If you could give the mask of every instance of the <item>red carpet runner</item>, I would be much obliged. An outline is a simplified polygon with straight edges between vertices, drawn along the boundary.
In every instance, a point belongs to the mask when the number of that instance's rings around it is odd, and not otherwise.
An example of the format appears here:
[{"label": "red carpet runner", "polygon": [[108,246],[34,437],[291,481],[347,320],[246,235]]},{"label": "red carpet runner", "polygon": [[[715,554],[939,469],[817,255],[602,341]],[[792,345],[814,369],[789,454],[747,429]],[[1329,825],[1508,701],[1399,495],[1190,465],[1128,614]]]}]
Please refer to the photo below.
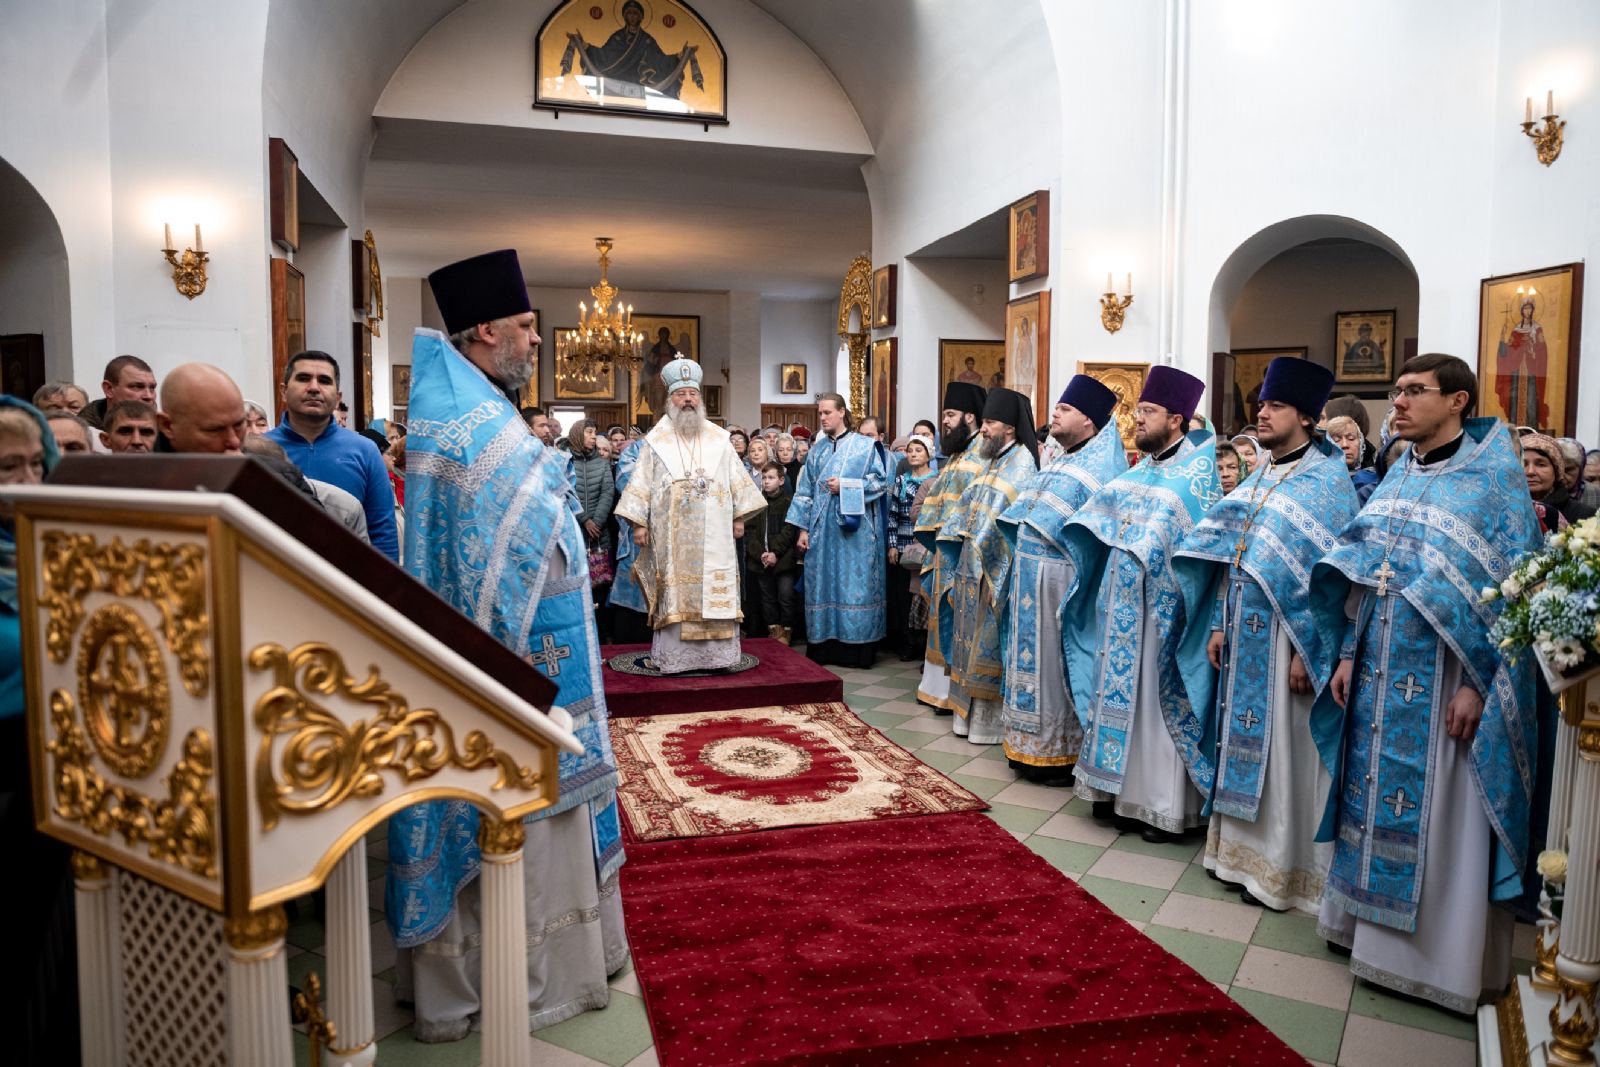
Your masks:
[{"label": "red carpet runner", "polygon": [[628,934],[663,1067],[757,1063],[786,1065],[1063,1063],[1271,1065],[1305,1062],[1225,994],[1137,931],[982,814],[944,814],[631,845],[622,875]]},{"label": "red carpet runner", "polygon": [[628,843],[890,817],[985,809],[987,804],[872,729],[840,702],[615,719],[609,725],[620,778],[619,799]]},{"label": "red carpet runner", "polygon": [[[631,675],[603,667],[603,685],[611,718],[746,708],[799,703],[818,703],[844,700],[843,683],[837,676],[776,640],[744,639],[741,647],[761,660],[756,668],[736,674],[680,678]],[[600,649],[604,661],[622,652],[647,650],[649,645],[605,645]]]}]

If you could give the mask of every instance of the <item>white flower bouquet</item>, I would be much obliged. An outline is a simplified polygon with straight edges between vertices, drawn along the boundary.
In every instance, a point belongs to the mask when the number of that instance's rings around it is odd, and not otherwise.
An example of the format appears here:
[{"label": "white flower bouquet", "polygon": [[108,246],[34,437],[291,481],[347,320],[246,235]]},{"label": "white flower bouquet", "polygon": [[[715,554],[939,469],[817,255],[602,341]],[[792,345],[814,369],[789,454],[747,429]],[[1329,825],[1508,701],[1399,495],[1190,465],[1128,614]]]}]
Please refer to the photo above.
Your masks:
[{"label": "white flower bouquet", "polygon": [[1480,596],[1484,603],[1504,599],[1504,608],[1490,635],[1513,662],[1524,648],[1533,650],[1552,692],[1559,692],[1600,672],[1600,517],[1592,517],[1548,536],[1543,547],[1521,557],[1498,587],[1486,587]]}]

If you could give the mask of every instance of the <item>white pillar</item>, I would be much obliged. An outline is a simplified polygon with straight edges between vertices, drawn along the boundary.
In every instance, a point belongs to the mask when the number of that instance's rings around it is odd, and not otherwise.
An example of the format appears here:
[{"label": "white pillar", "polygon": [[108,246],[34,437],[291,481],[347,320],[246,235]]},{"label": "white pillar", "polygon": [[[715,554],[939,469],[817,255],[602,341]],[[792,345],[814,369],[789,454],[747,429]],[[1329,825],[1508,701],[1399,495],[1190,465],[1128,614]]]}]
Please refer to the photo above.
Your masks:
[{"label": "white pillar", "polygon": [[371,950],[365,839],[361,837],[339,860],[326,883],[328,986],[327,1017],[334,1023],[337,1035],[336,1046],[329,1049],[324,1062],[336,1067],[366,1067],[375,1061]]},{"label": "white pillar", "polygon": [[1600,702],[1587,702],[1585,693],[1568,694],[1584,711],[1576,745],[1579,757],[1573,769],[1570,811],[1574,814],[1568,833],[1568,869],[1556,969],[1559,985],[1557,1001],[1550,1014],[1552,1040],[1547,1056],[1551,1064],[1577,1065],[1594,1063],[1592,1046],[1600,1029],[1595,1013],[1596,987],[1600,982]]},{"label": "white pillar", "polygon": [[79,987],[81,1056],[84,1067],[116,1067],[123,1062],[119,907],[114,874],[99,858],[76,850],[72,855],[75,889],[76,949]]},{"label": "white pillar", "polygon": [[286,959],[283,949],[288,923],[283,907],[275,906],[224,922],[228,945],[227,984],[228,1063],[233,1067],[290,1067],[293,1063]]},{"label": "white pillar", "polygon": [[482,854],[481,892],[483,940],[482,961],[482,1067],[521,1067],[529,1055],[528,1004],[528,982],[523,865],[524,826],[518,820],[502,822],[483,812],[480,822],[479,841]]},{"label": "white pillar", "polygon": [[[1570,692],[1561,696],[1562,714],[1557,720],[1556,742],[1548,822],[1546,849],[1565,850],[1568,844],[1568,830],[1570,823],[1572,784],[1576,772],[1578,731],[1575,723],[1582,715],[1581,692]],[[1530,979],[1535,988],[1548,991],[1558,988],[1554,965],[1559,943],[1560,923],[1554,916],[1548,894],[1541,889],[1539,905],[1538,936],[1535,949],[1536,961]],[[1569,721],[1568,708],[1574,711]]]}]

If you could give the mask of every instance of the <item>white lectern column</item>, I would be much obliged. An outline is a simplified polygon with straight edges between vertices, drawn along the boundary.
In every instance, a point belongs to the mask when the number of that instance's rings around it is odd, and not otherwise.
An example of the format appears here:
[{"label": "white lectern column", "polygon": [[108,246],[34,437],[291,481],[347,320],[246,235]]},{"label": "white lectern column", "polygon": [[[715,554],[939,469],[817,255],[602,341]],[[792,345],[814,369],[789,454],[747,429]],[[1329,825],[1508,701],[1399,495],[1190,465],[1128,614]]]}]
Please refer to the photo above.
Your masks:
[{"label": "white lectern column", "polygon": [[1573,766],[1571,805],[1572,820],[1568,832],[1568,868],[1558,953],[1555,964],[1558,981],[1557,1001],[1550,1013],[1552,1039],[1547,1056],[1551,1064],[1584,1065],[1595,1063],[1591,1048],[1600,1029],[1596,1016],[1596,989],[1600,982],[1600,702],[1585,700],[1581,690],[1571,695],[1583,702],[1583,717],[1577,729],[1578,758]]},{"label": "white lectern column", "polygon": [[288,923],[282,906],[273,906],[237,919],[225,919],[225,931],[228,944],[227,979],[228,1062],[234,1067],[289,1067],[293,1062],[286,958],[283,949]]},{"label": "white lectern column", "polygon": [[358,838],[339,860],[326,883],[328,984],[327,1016],[336,1027],[336,1046],[328,1048],[325,1062],[336,1067],[366,1067],[374,1062],[376,1054],[371,976],[371,950],[365,838]]},{"label": "white lectern column", "polygon": [[479,842],[482,854],[481,889],[483,936],[482,967],[482,1054],[484,1067],[511,1067],[525,1063],[529,1052],[528,1009],[528,983],[523,865],[524,827],[518,819],[503,823],[484,813],[480,821]]},{"label": "white lectern column", "polygon": [[95,856],[76,850],[72,855],[75,888],[76,946],[79,987],[81,1056],[84,1067],[116,1067],[123,1062],[122,1047],[123,1032],[118,897],[113,872]]}]

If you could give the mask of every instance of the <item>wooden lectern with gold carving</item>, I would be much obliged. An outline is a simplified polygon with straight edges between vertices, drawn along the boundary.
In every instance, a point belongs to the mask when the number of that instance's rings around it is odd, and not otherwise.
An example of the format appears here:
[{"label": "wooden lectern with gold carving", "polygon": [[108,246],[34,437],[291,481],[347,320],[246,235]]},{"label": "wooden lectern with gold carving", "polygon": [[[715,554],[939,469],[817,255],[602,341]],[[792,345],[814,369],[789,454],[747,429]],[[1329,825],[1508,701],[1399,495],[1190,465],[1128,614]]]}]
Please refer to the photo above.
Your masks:
[{"label": "wooden lectern with gold carving", "polygon": [[558,751],[582,751],[549,681],[262,466],[244,457],[153,456],[65,459],[45,486],[7,488],[14,499],[33,796],[39,829],[73,846],[84,1062],[92,1067],[146,1064],[289,1065],[292,1057],[283,902],[321,886],[327,889],[328,1002],[300,998],[331,1063],[364,1065],[375,1059],[365,835],[401,807],[437,798],[466,798],[483,812],[484,1063],[520,1063],[527,1055],[527,983],[520,818],[556,801]]}]

